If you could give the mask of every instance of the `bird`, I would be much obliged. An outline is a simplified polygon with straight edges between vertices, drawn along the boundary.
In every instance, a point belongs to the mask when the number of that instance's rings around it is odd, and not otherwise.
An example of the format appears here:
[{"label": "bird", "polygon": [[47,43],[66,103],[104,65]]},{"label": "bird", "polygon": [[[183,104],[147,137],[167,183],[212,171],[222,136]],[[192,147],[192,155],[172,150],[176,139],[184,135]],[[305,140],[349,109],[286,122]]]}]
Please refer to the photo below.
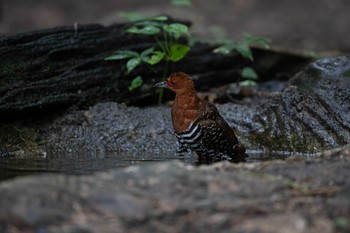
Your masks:
[{"label": "bird", "polygon": [[218,110],[214,105],[203,99],[199,98],[195,89],[194,84],[190,76],[183,72],[174,72],[166,80],[155,84],[154,87],[168,88],[175,93],[175,99],[171,109],[171,115],[173,128],[176,136],[178,144],[177,155],[182,156],[187,152],[194,151],[198,156],[199,163],[209,163],[224,160],[229,160],[235,162],[244,161],[248,156],[245,152],[246,150],[244,146],[240,144],[233,130],[220,114]]}]

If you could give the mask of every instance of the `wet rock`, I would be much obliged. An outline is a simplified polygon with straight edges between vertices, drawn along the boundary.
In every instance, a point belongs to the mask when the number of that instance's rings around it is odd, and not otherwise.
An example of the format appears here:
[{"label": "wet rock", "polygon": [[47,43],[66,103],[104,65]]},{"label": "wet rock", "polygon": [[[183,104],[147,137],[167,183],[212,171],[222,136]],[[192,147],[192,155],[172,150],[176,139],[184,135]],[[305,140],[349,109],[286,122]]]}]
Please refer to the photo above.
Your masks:
[{"label": "wet rock", "polygon": [[290,85],[285,91],[276,93],[274,97],[267,101],[263,104],[249,109],[240,107],[233,105],[225,105],[222,109],[231,123],[241,135],[243,141],[251,147],[277,151],[287,151],[314,152],[336,147],[342,146],[350,142],[350,80],[349,76],[350,68],[350,57],[345,57],[325,58],[321,59],[311,64],[304,70],[300,72],[291,79]]},{"label": "wet rock", "polygon": [[119,153],[126,151],[131,152],[136,152],[140,155],[144,153],[163,154],[173,156],[176,146],[175,138],[172,132],[172,129],[169,109],[162,107],[154,107],[142,109],[140,108],[130,107],[112,102],[97,104],[89,109],[84,111],[78,110],[70,113],[61,118],[56,119],[45,132],[49,133],[47,142],[45,147],[49,152],[60,151],[75,151],[83,149],[86,150],[92,150],[113,151]]},{"label": "wet rock", "polygon": [[[251,106],[244,106],[230,103],[217,106],[223,116],[235,130],[238,137],[248,149],[256,149],[281,153],[288,152],[302,152],[306,154],[342,146],[350,142],[350,79],[348,75],[350,68],[350,59],[346,57],[337,57],[335,58],[325,58],[313,63],[294,77],[290,82],[290,86],[282,92],[276,92],[273,97],[267,100],[263,104]],[[143,153],[159,154],[163,156],[173,156],[176,146],[176,140],[172,132],[170,116],[170,108],[166,106],[147,108],[126,107],[116,103],[100,103],[85,111],[74,111],[61,118],[56,119],[49,127],[45,129],[47,141],[46,149],[50,151],[55,150],[77,150],[84,148],[91,150],[99,149],[104,150],[127,151]]]},{"label": "wet rock", "polygon": [[[348,147],[339,152],[343,157],[300,159],[243,164],[218,163],[210,166],[194,167],[178,162],[166,162],[130,167],[120,170],[113,170],[88,176],[49,175],[23,177],[0,183],[0,228],[4,233],[11,232],[75,232],[282,232],[320,232],[348,232],[349,228],[350,202],[343,201],[350,188],[349,174],[350,176]],[[343,225],[336,224],[341,220]]]}]

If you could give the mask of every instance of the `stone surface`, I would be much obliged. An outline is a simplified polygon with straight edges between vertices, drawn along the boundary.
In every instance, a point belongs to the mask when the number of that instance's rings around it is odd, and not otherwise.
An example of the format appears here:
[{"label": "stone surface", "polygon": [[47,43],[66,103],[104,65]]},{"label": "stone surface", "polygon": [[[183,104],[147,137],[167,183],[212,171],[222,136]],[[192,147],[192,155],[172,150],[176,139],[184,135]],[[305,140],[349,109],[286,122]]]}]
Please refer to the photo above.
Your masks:
[{"label": "stone surface", "polygon": [[349,146],[338,150],[321,154],[313,158],[240,164],[220,163],[208,166],[193,167],[179,162],[168,162],[129,167],[121,170],[112,170],[87,176],[50,175],[32,176],[5,181],[0,184],[0,230],[5,233],[16,232],[46,232],[50,233],[97,232],[301,232],[348,232],[350,228],[350,202],[348,197],[350,191],[349,170],[350,153]]},{"label": "stone surface", "polygon": [[243,140],[247,139],[246,144],[253,145],[260,144],[259,147],[270,150],[283,151],[315,152],[344,145],[350,142],[350,80],[349,76],[350,68],[350,57],[323,58],[311,64],[292,78],[289,87],[282,92],[276,93],[274,97],[262,104],[249,109],[238,107],[234,105],[226,105],[222,111],[226,113],[230,123],[242,134]]},{"label": "stone surface", "polygon": [[[235,130],[238,137],[249,150],[256,150],[273,151],[277,153],[296,152],[308,154],[342,146],[350,142],[350,80],[348,76],[350,71],[350,59],[346,57],[338,57],[334,58],[325,58],[311,64],[292,79],[288,88],[281,92],[277,92],[263,103],[258,105],[246,106],[230,103],[217,106],[223,116]],[[106,150],[141,152],[172,156],[176,146],[176,140],[172,132],[170,116],[170,108],[166,106],[147,108],[126,107],[116,103],[100,103],[85,111],[80,110],[74,111],[56,120],[43,130],[47,136],[46,150],[50,151],[55,150],[77,150],[84,148],[91,150],[97,149]]]},{"label": "stone surface", "polygon": [[143,109],[132,107],[127,107],[124,105],[113,102],[107,103],[100,103],[95,105],[89,109],[84,111],[74,111],[54,121],[45,132],[49,133],[48,140],[45,147],[50,151],[75,151],[84,148],[87,150],[102,150],[122,152],[124,151],[144,153],[170,154],[176,147],[175,137],[172,133],[171,119],[169,109],[162,107],[152,107]]}]

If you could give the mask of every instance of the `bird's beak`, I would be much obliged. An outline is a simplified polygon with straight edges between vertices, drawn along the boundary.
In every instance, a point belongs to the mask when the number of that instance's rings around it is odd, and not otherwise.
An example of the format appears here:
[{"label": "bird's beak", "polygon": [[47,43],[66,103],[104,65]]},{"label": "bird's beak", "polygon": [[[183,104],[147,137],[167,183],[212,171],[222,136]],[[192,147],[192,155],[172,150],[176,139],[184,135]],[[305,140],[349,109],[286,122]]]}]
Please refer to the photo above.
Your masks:
[{"label": "bird's beak", "polygon": [[162,81],[162,82],[157,83],[153,85],[153,87],[157,87],[166,88],[167,86],[167,85],[166,81]]}]

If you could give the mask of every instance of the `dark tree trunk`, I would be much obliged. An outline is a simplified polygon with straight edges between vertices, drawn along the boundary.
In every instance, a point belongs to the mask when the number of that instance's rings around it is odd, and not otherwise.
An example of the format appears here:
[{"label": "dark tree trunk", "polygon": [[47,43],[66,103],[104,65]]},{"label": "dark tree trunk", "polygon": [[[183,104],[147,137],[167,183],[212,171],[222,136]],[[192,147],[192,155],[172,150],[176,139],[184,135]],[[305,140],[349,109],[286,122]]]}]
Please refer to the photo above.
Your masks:
[{"label": "dark tree trunk", "polygon": [[[127,23],[106,27],[99,25],[79,25],[76,31],[74,27],[60,27],[5,36],[0,39],[0,117],[10,117],[35,116],[53,110],[59,110],[72,105],[87,106],[96,102],[106,100],[112,100],[133,105],[145,105],[155,103],[155,90],[151,89],[152,84],[163,78],[165,64],[159,64],[153,67],[143,64],[128,75],[126,71],[125,60],[115,61],[107,61],[103,59],[114,51],[120,49],[142,50],[151,47],[155,43],[154,38],[124,33],[124,29],[131,25]],[[255,62],[251,62],[234,53],[226,55],[212,53],[214,47],[210,45],[199,44],[192,47],[187,57],[178,63],[170,64],[168,73],[180,70],[196,76],[196,85],[199,90],[204,90],[210,87],[218,86],[236,81],[241,68],[248,65],[253,67],[258,73],[262,80],[271,79],[278,77],[289,78],[312,60],[308,57],[259,49],[253,49]],[[139,75],[143,78],[145,85],[141,88],[131,92],[127,89],[131,80]]]}]

